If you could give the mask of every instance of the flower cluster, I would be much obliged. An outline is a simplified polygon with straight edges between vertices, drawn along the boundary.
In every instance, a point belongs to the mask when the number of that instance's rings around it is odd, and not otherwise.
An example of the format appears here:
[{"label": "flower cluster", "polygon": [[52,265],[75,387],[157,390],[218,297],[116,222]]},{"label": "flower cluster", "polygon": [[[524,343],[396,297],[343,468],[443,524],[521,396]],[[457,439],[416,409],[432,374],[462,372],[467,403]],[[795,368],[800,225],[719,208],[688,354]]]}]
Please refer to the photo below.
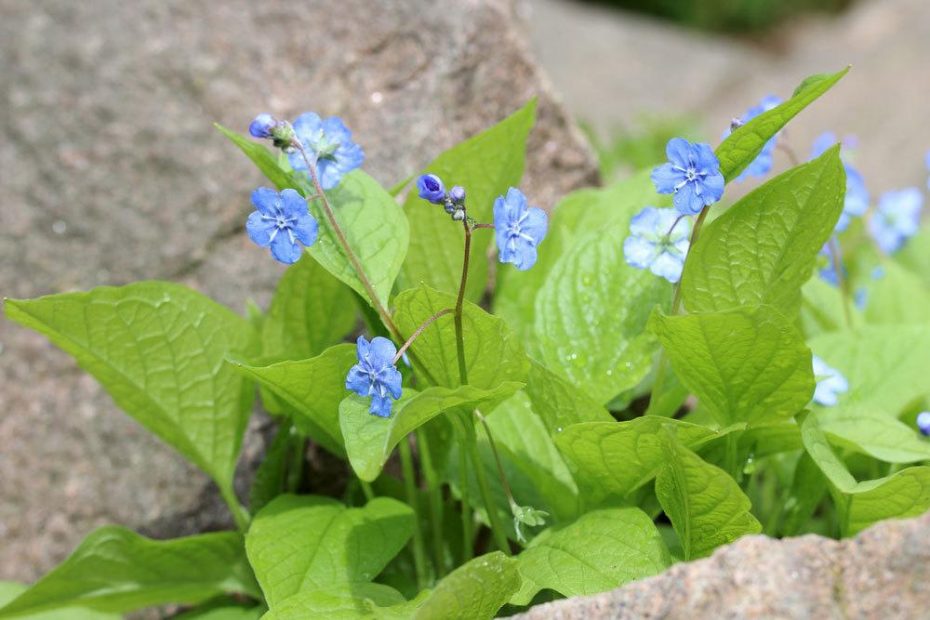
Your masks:
[{"label": "flower cluster", "polygon": [[679,282],[690,243],[689,239],[692,227],[691,219],[678,213],[672,209],[664,209],[648,206],[633,217],[630,226],[630,235],[625,239],[623,248],[626,261],[630,266],[641,269],[647,269],[673,283]]},{"label": "flower cluster", "polygon": [[[834,230],[838,233],[846,230],[854,217],[860,217],[865,214],[869,206],[870,196],[862,176],[850,163],[850,157],[855,147],[855,137],[851,136],[844,139],[841,151],[841,156],[846,176],[846,191],[843,210]],[[810,159],[816,159],[837,142],[836,135],[830,132],[826,132],[817,137],[813,144]]]},{"label": "flower cluster", "polygon": [[702,143],[694,144],[682,138],[673,138],[667,143],[666,152],[669,161],[653,170],[651,178],[659,194],[673,194],[673,205],[682,215],[696,215],[706,207],[720,200],[724,190],[724,178],[720,170],[719,162],[710,146]]},{"label": "flower cluster", "polygon": [[816,383],[815,391],[813,397],[813,401],[822,406],[835,406],[838,402],[840,395],[848,391],[849,387],[847,379],[837,370],[829,366],[823,359],[818,356],[814,355],[812,359],[813,372],[815,377]]},{"label": "flower cluster", "polygon": [[433,204],[442,205],[446,213],[450,215],[454,221],[463,221],[466,216],[465,204],[466,194],[464,187],[455,185],[446,193],[444,184],[439,176],[432,174],[424,174],[418,178],[417,183],[418,195],[423,199]]},{"label": "flower cluster", "polygon": [[[778,133],[766,142],[759,154],[744,170],[735,181],[742,181],[750,176],[763,177],[772,170],[774,153],[779,137]],[[729,130],[725,133],[725,137],[737,128],[747,123],[761,114],[774,108],[782,103],[782,99],[772,94],[762,99],[760,103],[748,109],[746,113],[741,117],[732,121]]]},{"label": "flower cluster", "polygon": [[391,415],[393,400],[400,398],[402,391],[402,377],[395,364],[397,349],[391,341],[382,337],[374,337],[370,342],[360,335],[357,341],[357,364],[351,367],[346,378],[345,387],[363,397],[371,397],[369,412],[385,419]]},{"label": "flower cluster", "polygon": [[923,201],[923,196],[917,188],[912,187],[900,190],[887,192],[880,197],[878,207],[868,220],[868,228],[871,235],[880,249],[884,252],[890,254],[899,250],[907,240],[918,232]]}]

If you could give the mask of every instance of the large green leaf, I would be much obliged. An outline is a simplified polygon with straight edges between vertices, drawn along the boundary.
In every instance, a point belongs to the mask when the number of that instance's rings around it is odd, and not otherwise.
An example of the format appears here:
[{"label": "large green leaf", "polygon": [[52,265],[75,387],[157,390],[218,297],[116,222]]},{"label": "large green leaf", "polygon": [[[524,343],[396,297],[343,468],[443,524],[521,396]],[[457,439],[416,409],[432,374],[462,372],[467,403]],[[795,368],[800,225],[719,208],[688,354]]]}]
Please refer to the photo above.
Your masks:
[{"label": "large green leaf", "polygon": [[109,526],[97,530],[88,536],[66,560],[31,587],[0,609],[0,618],[28,617],[37,612],[77,606],[107,612],[125,612],[150,606],[172,603],[181,604],[195,604],[224,593],[241,593],[258,597],[258,590],[244,556],[241,535],[230,532],[205,534],[166,541],[154,541],[120,527]]},{"label": "large green leaf", "polygon": [[727,181],[736,178],[750,163],[754,161],[770,138],[780,131],[792,118],[826,92],[849,71],[848,67],[836,73],[816,75],[806,78],[798,87],[791,98],[771,110],[765,112],[736,130],[722,142],[716,151],[722,173]]},{"label": "large green leaf", "polygon": [[[498,196],[505,194],[509,187],[519,185],[523,172],[527,136],[535,121],[536,103],[534,99],[498,124],[460,143],[440,155],[425,168],[424,172],[438,175],[448,187],[459,184],[467,190],[467,213],[479,222],[491,222],[493,200]],[[464,243],[464,235],[461,223],[452,221],[442,208],[419,198],[416,192],[409,192],[404,208],[410,223],[410,247],[399,280],[402,289],[425,284],[438,290],[450,293],[457,293],[462,272]],[[477,230],[473,237],[468,281],[466,292],[468,299],[478,301],[486,287],[488,272],[487,250],[493,238],[493,230]]]},{"label": "large green leaf", "polygon": [[669,566],[671,562],[668,550],[651,518],[638,508],[608,508],[587,513],[568,525],[549,529],[533,540],[529,547],[518,556],[518,565],[524,584],[514,604],[526,604],[540,589],[551,589],[565,596],[581,596],[606,591],[635,580],[657,574]]},{"label": "large green leaf", "polygon": [[666,438],[668,459],[656,479],[656,494],[663,509],[671,521],[679,538],[686,560],[708,555],[717,547],[730,542],[746,534],[761,532],[761,526],[757,519],[750,513],[751,503],[734,479],[723,470],[706,462],[677,441]]},{"label": "large green leaf", "polygon": [[810,277],[819,251],[832,234],[842,209],[845,189],[845,173],[836,146],[811,162],[792,169],[769,181],[740,200],[727,211],[704,228],[688,255],[681,282],[684,305],[691,312],[707,312],[732,309],[741,306],[772,305],[792,319],[800,307],[800,288]]},{"label": "large green leaf", "polygon": [[617,188],[617,202],[599,207],[605,213],[599,225],[577,239],[552,268],[535,298],[535,333],[540,359],[549,369],[563,376],[597,402],[606,403],[623,391],[636,386],[649,372],[657,345],[653,336],[644,329],[652,309],[658,305],[669,305],[672,293],[671,284],[649,272],[628,266],[624,257],[623,242],[628,235],[631,216],[658,197],[648,177],[643,174]]},{"label": "large green leaf", "polygon": [[908,463],[930,460],[930,443],[920,438],[913,428],[886,414],[869,410],[841,408],[831,408],[816,412],[818,424],[821,429],[834,444],[860,452],[889,463]]},{"label": "large green leaf", "polygon": [[518,334],[530,353],[536,357],[541,353],[534,329],[537,294],[544,285],[557,262],[580,240],[618,218],[628,221],[630,213],[635,213],[647,204],[663,206],[671,199],[656,194],[649,176],[651,171],[644,170],[607,188],[589,188],[576,191],[564,197],[553,209],[546,238],[537,262],[532,269],[523,272],[511,269],[498,269],[493,304],[495,314],[505,319]]},{"label": "large green leaf", "polygon": [[214,124],[217,129],[236,145],[279,190],[290,188],[298,189],[299,187],[288,171],[279,167],[278,160],[272,152],[262,144],[237,133],[218,124]]},{"label": "large green leaf", "polygon": [[505,382],[487,391],[468,385],[455,388],[431,387],[398,402],[391,418],[382,418],[369,413],[369,399],[352,394],[344,399],[339,407],[339,419],[347,453],[353,469],[360,479],[369,482],[375,480],[396,445],[410,433],[437,416],[449,412],[458,411],[470,414],[475,409],[484,409],[489,411],[522,387],[521,383]]},{"label": "large green leaf", "polygon": [[502,553],[497,551],[473,559],[455,570],[438,583],[435,588],[417,607],[412,617],[416,620],[491,620],[519,587],[521,582],[517,567],[517,561],[507,557]]},{"label": "large green leaf", "polygon": [[[466,301],[463,310],[463,335],[468,384],[477,388],[490,389],[506,381],[525,382],[529,363],[519,341],[503,320],[488,313],[475,304]],[[421,363],[440,387],[456,387],[460,384],[453,314],[449,313],[441,317],[423,331],[411,347],[416,356],[415,362]],[[426,287],[403,291],[394,300],[396,324],[404,335],[412,334],[422,323],[443,309],[455,308],[455,297]]]},{"label": "large green leaf", "polygon": [[374,583],[361,583],[347,586],[320,589],[304,590],[284,600],[262,616],[261,620],[306,620],[310,618],[324,618],[328,620],[402,620],[410,618],[413,605],[407,602],[399,592],[385,585]]},{"label": "large green leaf", "polygon": [[909,467],[883,478],[859,482],[851,474],[843,461],[835,454],[815,414],[808,414],[802,424],[802,439],[807,452],[829,481],[831,489],[837,508],[841,533],[845,536],[852,536],[877,521],[889,518],[903,518],[922,514],[930,508],[930,467],[924,466]]},{"label": "large green leaf", "polygon": [[[343,177],[339,185],[327,193],[336,219],[352,251],[360,263],[380,303],[386,307],[388,297],[406,256],[410,234],[408,223],[402,209],[377,182],[361,170],[356,170]],[[311,200],[309,209],[319,222],[319,238],[308,251],[326,270],[360,294],[363,299],[371,301],[368,294],[337,236],[329,220],[324,214],[319,200]]]},{"label": "large green leaf", "polygon": [[559,432],[570,425],[585,422],[609,422],[614,421],[608,411],[599,403],[591,399],[582,391],[535,360],[531,360],[527,381],[526,392],[532,402],[533,408],[551,434]]},{"label": "large green leaf", "polygon": [[874,324],[900,324],[905,323],[930,324],[930,290],[919,275],[906,269],[891,261],[886,261],[882,266],[882,275],[877,279],[871,279],[864,290],[867,296],[864,314],[867,321]]},{"label": "large green leaf", "polygon": [[285,361],[265,366],[253,366],[240,362],[230,362],[235,369],[269,389],[291,408],[293,421],[299,430],[336,455],[345,454],[339,423],[339,404],[348,393],[345,387],[345,378],[350,368],[357,362],[355,345],[344,344],[331,347],[318,356],[305,360]]},{"label": "large green leaf", "polygon": [[930,387],[926,380],[930,373],[930,325],[863,326],[853,331],[841,331],[824,334],[811,340],[809,344],[814,353],[823,358],[827,364],[841,372],[850,384],[848,393],[840,395],[840,404],[855,405],[895,417],[907,407],[930,395]]},{"label": "large green leaf", "polygon": [[255,516],[246,538],[246,551],[269,607],[273,608],[289,597],[303,590],[324,589],[370,582],[405,545],[413,532],[414,514],[409,507],[393,499],[381,497],[372,500],[363,508],[347,508],[334,500],[324,497],[283,495],[274,500]]},{"label": "large green leaf", "polygon": [[757,307],[724,312],[673,316],[655,315],[650,326],[658,335],[677,375],[687,388],[697,395],[703,408],[722,426],[744,421],[750,425],[776,422],[790,417],[809,404],[814,388],[810,351],[797,329],[771,308]]},{"label": "large green leaf", "polygon": [[328,347],[339,343],[355,326],[356,318],[354,296],[349,288],[326,271],[314,260],[304,257],[286,271],[279,282],[262,327],[263,357],[276,360],[283,359],[304,359],[319,355]]},{"label": "large green leaf", "polygon": [[226,355],[253,355],[258,339],[248,321],[199,293],[174,283],[149,281],[118,287],[101,287],[85,293],[67,293],[30,300],[6,300],[6,316],[47,336],[52,342],[75,357],[80,366],[96,377],[122,409],[213,477],[224,492],[231,493],[234,470],[251,407],[252,386],[225,363]]},{"label": "large green leaf", "polygon": [[555,436],[556,444],[571,467],[578,485],[584,489],[583,498],[592,506],[608,497],[625,497],[654,478],[666,459],[663,443],[665,428],[673,428],[680,442],[690,447],[698,447],[722,435],[706,427],[657,416],[635,418],[626,422],[592,422],[569,426]]},{"label": "large green leaf", "polygon": [[247,607],[239,606],[228,604],[224,605],[218,601],[214,603],[205,605],[172,617],[175,620],[259,620],[262,616],[265,610],[264,606],[258,605]]}]

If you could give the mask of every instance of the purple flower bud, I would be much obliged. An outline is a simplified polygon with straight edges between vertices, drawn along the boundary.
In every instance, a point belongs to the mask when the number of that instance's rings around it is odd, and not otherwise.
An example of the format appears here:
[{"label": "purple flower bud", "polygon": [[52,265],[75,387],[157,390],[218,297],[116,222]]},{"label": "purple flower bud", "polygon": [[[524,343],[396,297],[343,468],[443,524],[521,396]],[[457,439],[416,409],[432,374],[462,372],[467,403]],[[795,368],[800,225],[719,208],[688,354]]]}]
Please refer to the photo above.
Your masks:
[{"label": "purple flower bud", "polygon": [[454,203],[458,204],[462,204],[465,202],[466,194],[465,189],[460,186],[453,186],[449,192],[449,196]]},{"label": "purple flower bud", "polygon": [[272,130],[274,129],[278,122],[271,114],[263,113],[255,117],[255,119],[249,124],[249,132],[254,138],[266,139],[272,137]]},{"label": "purple flower bud", "polygon": [[916,424],[919,430],[922,434],[926,436],[930,436],[930,411],[925,411],[920,413],[919,413],[916,419]]},{"label": "purple flower bud", "polygon": [[426,174],[419,177],[417,181],[417,186],[419,197],[434,204],[441,204],[445,196],[445,189],[442,181],[438,176],[431,174]]}]

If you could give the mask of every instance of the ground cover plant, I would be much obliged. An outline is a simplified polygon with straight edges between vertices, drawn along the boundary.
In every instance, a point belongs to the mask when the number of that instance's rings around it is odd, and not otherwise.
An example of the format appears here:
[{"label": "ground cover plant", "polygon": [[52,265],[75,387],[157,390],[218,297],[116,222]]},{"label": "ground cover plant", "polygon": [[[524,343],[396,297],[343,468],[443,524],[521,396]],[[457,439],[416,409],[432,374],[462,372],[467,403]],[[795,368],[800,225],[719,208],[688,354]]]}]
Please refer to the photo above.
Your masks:
[{"label": "ground cover plant", "polygon": [[[574,191],[548,212],[531,204],[520,188],[527,138],[536,116],[532,101],[498,124],[441,154],[417,173],[388,190],[362,171],[365,155],[341,119],[305,113],[290,122],[261,113],[245,135],[218,127],[267,177],[268,185],[254,190],[245,226],[258,259],[288,264],[268,309],[243,316],[182,285],[155,281],[5,302],[6,317],[42,333],[100,381],[120,408],[212,477],[228,506],[237,530],[156,541],[114,525],[92,532],[64,562],[32,586],[2,585],[0,618],[106,618],[149,606],[182,605],[184,618],[223,620],[309,618],[492,618],[545,600],[604,591],[708,554],[745,534],[851,536],[879,520],[920,514],[930,507],[930,412],[924,412],[930,390],[930,229],[919,226],[924,188],[902,188],[873,198],[852,158],[852,145],[826,133],[805,155],[781,130],[844,76],[845,71],[809,77],[785,100],[769,96],[733,122],[717,148],[675,137],[667,143],[667,161],[609,186]],[[247,498],[238,498],[232,486],[243,435],[257,397],[278,428]],[[307,492],[333,471],[314,468],[304,458],[310,442],[343,464],[349,481],[328,495]],[[771,176],[731,205],[727,187]],[[776,175],[777,152],[792,164]]]}]

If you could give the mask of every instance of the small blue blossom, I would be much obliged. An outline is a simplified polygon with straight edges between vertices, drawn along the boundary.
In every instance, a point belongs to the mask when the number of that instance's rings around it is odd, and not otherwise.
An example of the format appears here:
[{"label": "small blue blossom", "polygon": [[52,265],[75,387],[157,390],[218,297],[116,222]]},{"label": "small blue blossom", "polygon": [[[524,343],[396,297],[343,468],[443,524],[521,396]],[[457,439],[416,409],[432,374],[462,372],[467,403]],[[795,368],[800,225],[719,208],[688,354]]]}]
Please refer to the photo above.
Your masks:
[{"label": "small blue blossom", "polygon": [[278,122],[271,114],[264,113],[256,116],[249,126],[249,132],[253,137],[263,139],[272,138],[272,130],[274,129]]},{"label": "small blue blossom", "polygon": [[881,250],[889,254],[893,253],[900,249],[908,239],[918,232],[920,221],[920,214],[923,204],[923,196],[917,188],[913,187],[895,191],[887,192],[880,197],[878,207],[869,220],[868,225],[869,232]]},{"label": "small blue blossom", "polygon": [[[748,165],[736,180],[743,181],[749,176],[763,177],[771,171],[773,164],[773,157],[779,135],[777,134],[766,142],[756,159]],[[757,105],[753,106],[741,117],[732,124],[730,130],[726,132],[725,136],[731,133],[735,126],[742,126],[763,113],[776,107],[782,103],[782,99],[771,94],[762,99]]]},{"label": "small blue blossom", "polygon": [[493,208],[493,217],[500,262],[514,264],[518,270],[526,270],[532,267],[537,259],[537,248],[546,235],[548,224],[547,213],[538,207],[528,207],[526,197],[519,189],[511,187],[505,196],[500,196],[495,200]]},{"label": "small blue blossom", "polygon": [[689,247],[692,224],[690,218],[682,216],[674,209],[664,209],[648,206],[635,215],[630,222],[630,235],[625,239],[623,248],[626,261],[630,266],[640,269],[647,269],[673,283],[679,282]]},{"label": "small blue blossom", "polygon": [[917,427],[921,434],[925,436],[930,436],[930,411],[924,411],[919,413],[916,419],[916,423]]},{"label": "small blue blossom", "polygon": [[420,175],[416,183],[419,197],[433,204],[441,204],[446,196],[443,182],[438,176],[431,174]]},{"label": "small blue blossom", "polygon": [[[293,129],[297,138],[303,146],[311,160],[315,160],[320,183],[325,191],[337,186],[345,174],[361,166],[364,160],[364,151],[351,140],[351,132],[339,117],[330,117],[324,120],[314,113],[310,112],[299,115],[293,124]],[[307,171],[307,165],[299,150],[290,150],[288,154],[291,165],[297,171]]]},{"label": "small blue blossom", "polygon": [[709,144],[693,144],[682,138],[671,138],[666,147],[666,153],[669,161],[653,170],[651,178],[659,194],[673,194],[673,203],[680,214],[691,215],[699,213],[703,208],[720,200],[724,190],[724,178],[719,169],[719,162]]},{"label": "small blue blossom", "polygon": [[249,237],[253,242],[262,247],[269,247],[273,257],[280,262],[286,264],[293,264],[300,258],[302,251],[300,245],[310,246],[316,241],[318,233],[318,224],[315,218],[309,213],[305,199],[293,189],[286,189],[279,193],[269,188],[258,188],[252,192],[251,200],[256,209],[248,218],[246,226]]},{"label": "small blue blossom", "polygon": [[816,382],[816,386],[812,401],[822,406],[834,406],[838,403],[839,395],[848,391],[849,385],[845,377],[837,370],[827,365],[825,361],[818,356],[814,355],[812,359],[813,371]]},{"label": "small blue blossom", "polygon": [[[835,228],[835,232],[842,232],[847,229],[853,217],[860,217],[865,214],[869,206],[870,196],[862,176],[849,162],[849,152],[854,150],[856,141],[854,137],[850,136],[844,139],[841,151],[841,157],[846,175],[846,192],[843,210]],[[826,132],[816,138],[812,147],[811,160],[817,158],[838,142],[834,133]]]},{"label": "small blue blossom", "polygon": [[398,350],[388,338],[375,337],[369,342],[361,335],[357,340],[357,353],[358,363],[349,370],[346,378],[345,387],[363,397],[371,396],[370,413],[384,418],[390,417],[393,401],[401,397],[402,389],[402,376],[393,362]]}]

